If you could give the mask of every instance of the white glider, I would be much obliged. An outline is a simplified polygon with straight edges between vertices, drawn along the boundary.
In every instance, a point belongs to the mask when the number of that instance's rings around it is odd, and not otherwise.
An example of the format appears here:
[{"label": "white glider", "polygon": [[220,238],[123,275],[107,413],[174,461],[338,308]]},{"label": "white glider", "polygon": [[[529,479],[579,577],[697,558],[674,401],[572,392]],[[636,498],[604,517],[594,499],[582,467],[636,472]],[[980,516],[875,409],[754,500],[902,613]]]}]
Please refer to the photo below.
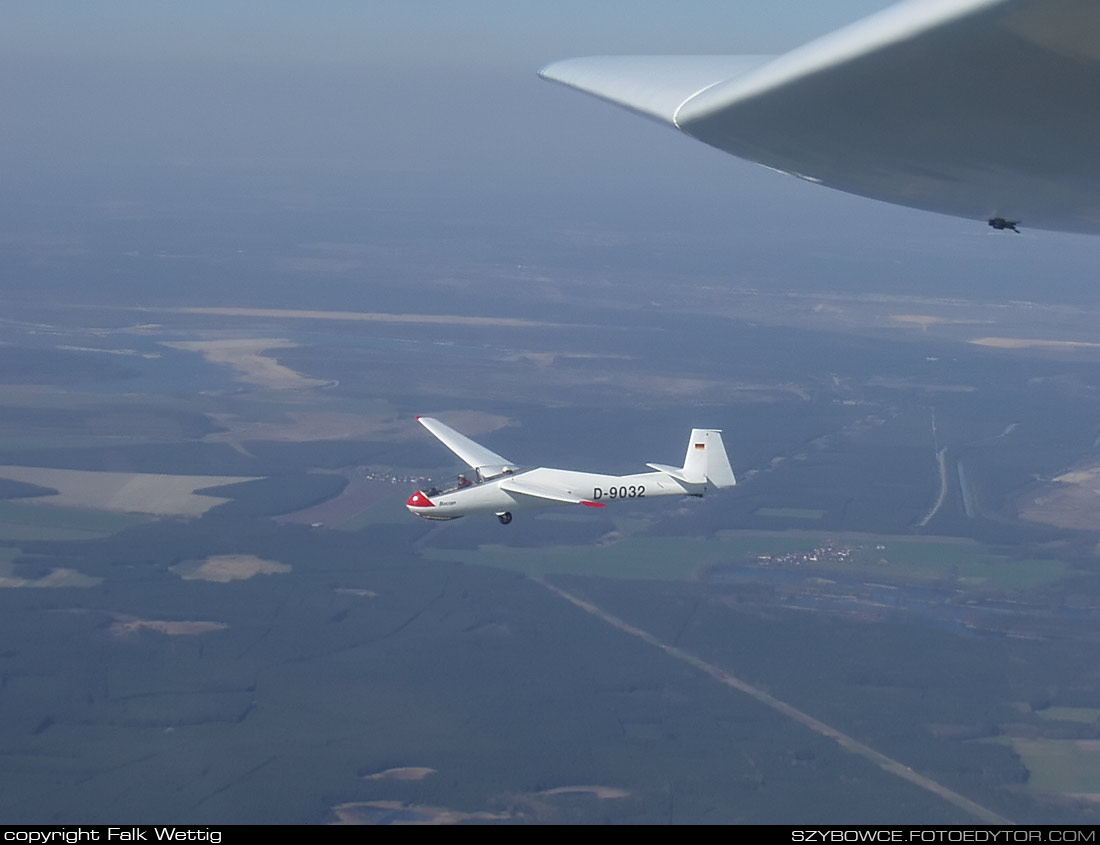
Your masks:
[{"label": "white glider", "polygon": [[1000,230],[1021,226],[1100,234],[1100,3],[1095,0],[908,0],[778,57],[712,56],[606,56],[559,61],[542,68],[540,75],[665,122],[718,149],[816,183],[892,203],[983,221]]},{"label": "white glider", "polygon": [[459,485],[447,490],[431,489],[414,493],[406,502],[409,511],[427,519],[448,520],[474,513],[493,512],[504,525],[512,521],[512,511],[576,503],[588,507],[604,507],[608,502],[678,495],[701,496],[709,489],[731,488],[736,482],[718,429],[694,429],[691,434],[683,467],[675,467],[658,464],[647,464],[654,472],[619,476],[546,468],[522,470],[512,463],[433,418],[417,417],[418,421],[474,470],[475,481],[459,475]]}]

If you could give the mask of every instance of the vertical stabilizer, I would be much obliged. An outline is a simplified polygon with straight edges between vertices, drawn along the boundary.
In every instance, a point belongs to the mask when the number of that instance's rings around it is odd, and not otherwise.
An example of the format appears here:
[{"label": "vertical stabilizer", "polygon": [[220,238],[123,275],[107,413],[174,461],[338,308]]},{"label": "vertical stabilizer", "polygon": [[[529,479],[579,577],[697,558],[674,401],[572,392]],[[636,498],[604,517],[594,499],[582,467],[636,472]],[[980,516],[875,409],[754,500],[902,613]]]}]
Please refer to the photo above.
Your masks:
[{"label": "vertical stabilizer", "polygon": [[708,430],[693,429],[687,447],[681,478],[689,483],[696,484],[705,484],[707,479],[708,447]]},{"label": "vertical stabilizer", "polygon": [[[704,473],[707,480],[716,488],[733,487],[736,482],[722,439],[720,430],[697,430],[692,431],[692,436],[685,465],[685,471],[693,456],[701,456],[704,462]],[[703,449],[699,449],[699,443],[703,443]]]},{"label": "vertical stabilizer", "polygon": [[734,475],[724,448],[720,430],[693,429],[689,442],[681,477],[690,483],[701,484],[710,483],[716,488],[732,487],[736,484]]},{"label": "vertical stabilizer", "polygon": [[721,437],[721,431],[710,429],[693,429],[689,441],[683,467],[679,468],[653,463],[646,464],[652,469],[666,473],[684,484],[704,486],[709,483],[716,488],[733,487],[736,482]]}]

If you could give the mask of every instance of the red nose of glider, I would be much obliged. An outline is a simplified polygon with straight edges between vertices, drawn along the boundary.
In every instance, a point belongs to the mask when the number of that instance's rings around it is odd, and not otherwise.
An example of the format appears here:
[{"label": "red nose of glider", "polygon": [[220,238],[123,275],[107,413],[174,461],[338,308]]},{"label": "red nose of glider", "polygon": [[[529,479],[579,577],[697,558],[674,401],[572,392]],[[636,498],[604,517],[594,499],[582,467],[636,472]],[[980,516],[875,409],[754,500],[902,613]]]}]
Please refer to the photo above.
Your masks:
[{"label": "red nose of glider", "polygon": [[406,503],[408,508],[427,508],[434,507],[433,503],[422,492],[418,491],[411,496],[410,496]]}]

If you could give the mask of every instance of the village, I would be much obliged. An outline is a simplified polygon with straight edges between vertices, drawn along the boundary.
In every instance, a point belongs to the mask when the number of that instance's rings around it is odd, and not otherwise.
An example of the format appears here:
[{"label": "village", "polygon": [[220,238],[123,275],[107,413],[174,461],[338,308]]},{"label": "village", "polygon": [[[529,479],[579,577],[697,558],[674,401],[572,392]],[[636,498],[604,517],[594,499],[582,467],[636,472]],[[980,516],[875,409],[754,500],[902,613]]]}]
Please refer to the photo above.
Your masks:
[{"label": "village", "polygon": [[883,564],[888,562],[883,555],[887,547],[880,543],[873,546],[854,546],[827,542],[810,550],[793,551],[780,554],[760,554],[755,556],[755,560],[759,566],[797,567],[814,565],[877,562]]}]

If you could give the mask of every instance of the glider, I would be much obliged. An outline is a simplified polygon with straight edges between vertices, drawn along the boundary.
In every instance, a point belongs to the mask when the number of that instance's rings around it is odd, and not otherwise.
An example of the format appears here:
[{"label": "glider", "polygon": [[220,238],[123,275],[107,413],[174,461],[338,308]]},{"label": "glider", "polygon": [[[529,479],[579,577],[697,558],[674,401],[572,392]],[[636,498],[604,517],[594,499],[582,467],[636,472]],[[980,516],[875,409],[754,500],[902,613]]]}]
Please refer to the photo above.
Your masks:
[{"label": "glider", "polygon": [[822,185],[887,202],[982,221],[1004,232],[1021,227],[1100,234],[1100,4],[1093,0],[907,0],[778,57],[742,56],[603,56],[559,61],[542,68],[539,75],[652,117],[725,152]]},{"label": "glider", "polygon": [[476,480],[460,475],[457,485],[447,490],[431,489],[414,493],[406,502],[409,511],[427,519],[448,520],[475,513],[494,513],[503,525],[512,522],[512,511],[570,504],[601,508],[609,502],[677,495],[701,496],[710,488],[719,489],[735,486],[735,479],[718,429],[692,429],[683,467],[647,464],[654,472],[619,476],[546,468],[522,470],[510,461],[480,445],[435,419],[421,416],[416,419],[472,469]]}]

